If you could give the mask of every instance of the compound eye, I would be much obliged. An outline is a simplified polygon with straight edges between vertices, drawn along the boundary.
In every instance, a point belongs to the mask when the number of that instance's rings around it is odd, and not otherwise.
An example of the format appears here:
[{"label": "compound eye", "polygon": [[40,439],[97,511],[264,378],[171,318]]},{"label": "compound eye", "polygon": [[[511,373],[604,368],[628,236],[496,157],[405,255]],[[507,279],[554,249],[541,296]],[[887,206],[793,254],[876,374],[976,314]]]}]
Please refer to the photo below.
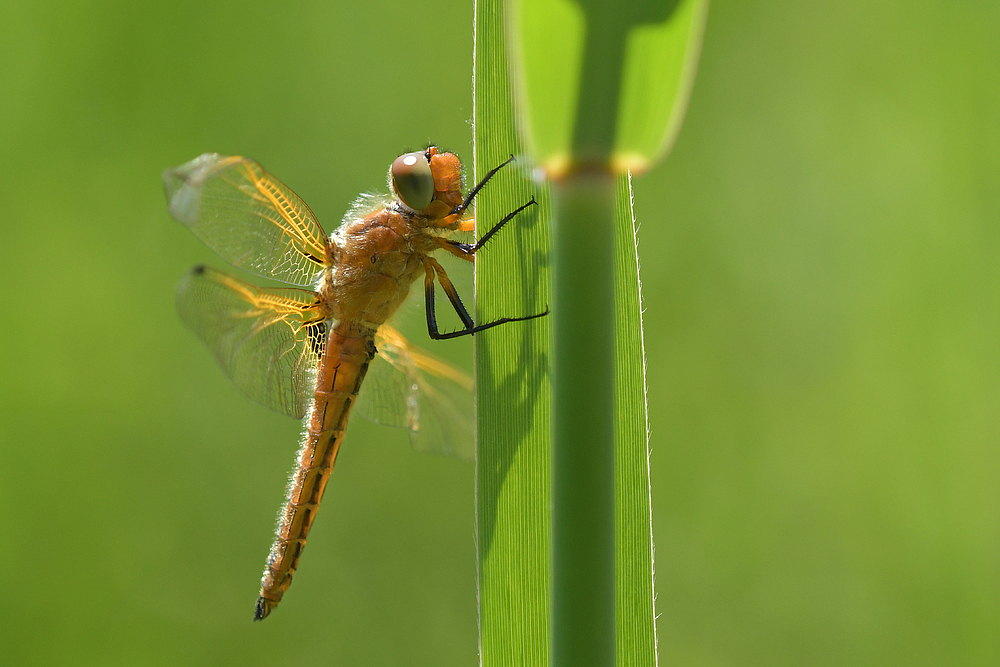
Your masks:
[{"label": "compound eye", "polygon": [[414,152],[399,156],[392,164],[390,173],[394,190],[403,203],[415,211],[420,211],[426,208],[432,201],[435,189],[433,175],[424,152]]}]

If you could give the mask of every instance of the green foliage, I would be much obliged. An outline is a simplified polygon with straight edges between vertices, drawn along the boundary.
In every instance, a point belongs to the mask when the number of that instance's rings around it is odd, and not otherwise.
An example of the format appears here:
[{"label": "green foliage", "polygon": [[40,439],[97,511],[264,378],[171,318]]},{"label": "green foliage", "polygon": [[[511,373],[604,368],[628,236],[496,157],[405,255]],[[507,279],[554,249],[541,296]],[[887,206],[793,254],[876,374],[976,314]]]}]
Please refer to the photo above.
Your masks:
[{"label": "green foliage", "polygon": [[[476,371],[478,408],[477,517],[481,651],[483,665],[544,664],[548,660],[550,599],[550,385],[549,381],[550,317],[501,327],[476,337]],[[504,51],[501,2],[477,2],[475,117],[477,176],[516,154],[522,160],[500,171],[476,199],[477,226],[483,231],[534,196],[539,203],[510,222],[476,258],[478,321],[539,312],[545,308],[550,290],[549,266],[551,207],[547,188],[531,182],[516,133]]]},{"label": "green foliage", "polygon": [[533,156],[553,174],[562,174],[575,161],[611,160],[616,169],[646,170],[663,156],[678,133],[691,89],[709,0],[644,0],[616,5],[586,0],[512,0],[510,41],[515,50],[516,94],[523,132]]},{"label": "green foliage", "polygon": [[[516,124],[528,140],[529,154],[557,180],[552,209],[546,194],[537,213],[545,230],[555,229],[552,255],[544,251],[539,233],[526,244],[511,242],[479,260],[479,307],[492,314],[498,295],[525,294],[552,283],[552,316],[540,324],[538,338],[510,332],[479,340],[479,379],[507,379],[480,385],[480,590],[484,663],[529,655],[534,663],[552,656],[556,664],[610,663],[629,664],[655,664],[649,488],[639,290],[630,191],[624,179],[616,191],[610,171],[626,166],[626,150],[634,166],[648,164],[676,128],[686,100],[704,12],[704,4],[624,6],[549,1],[509,3],[506,27],[500,2],[479,2],[476,75],[478,162],[485,167],[520,149]],[[509,201],[516,190],[510,180],[479,201],[480,229],[505,212],[496,205],[503,187]],[[520,408],[519,397],[532,396],[529,412]],[[551,367],[554,398],[550,408],[548,371]],[[495,525],[512,526],[497,540]],[[503,28],[508,29],[510,51],[504,50]],[[554,330],[553,345],[545,345],[549,326]],[[550,639],[544,621],[551,616],[553,633]],[[554,509],[551,527],[547,515],[550,504]]]}]

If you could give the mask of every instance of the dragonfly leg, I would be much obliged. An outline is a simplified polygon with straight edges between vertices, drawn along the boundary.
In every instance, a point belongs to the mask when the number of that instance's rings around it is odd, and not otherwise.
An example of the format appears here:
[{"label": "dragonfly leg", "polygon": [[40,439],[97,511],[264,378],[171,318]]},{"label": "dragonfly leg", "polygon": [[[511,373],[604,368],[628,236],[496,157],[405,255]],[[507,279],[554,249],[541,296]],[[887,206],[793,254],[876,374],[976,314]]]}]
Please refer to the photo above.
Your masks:
[{"label": "dragonfly leg", "polygon": [[455,255],[471,261],[474,254],[486,244],[486,242],[508,222],[521,212],[537,203],[533,196],[531,200],[506,216],[495,225],[474,244],[470,244],[444,239],[442,241],[442,248]]},{"label": "dragonfly leg", "polygon": [[476,195],[482,188],[501,168],[514,161],[514,157],[512,154],[506,161],[490,170],[469,193],[460,205],[456,206],[451,212],[451,214],[460,214],[466,210]]},{"label": "dragonfly leg", "polygon": [[[425,263],[425,299],[426,315],[429,335],[432,339],[439,340],[454,338],[466,335],[471,335],[504,323],[530,320],[547,315],[549,311],[547,305],[544,312],[522,317],[507,317],[483,324],[476,325],[459,297],[458,293],[443,267],[433,258],[427,257]],[[466,327],[458,331],[443,333],[439,331],[436,320],[435,305],[435,288],[434,284],[435,276],[441,284],[453,307]]]}]

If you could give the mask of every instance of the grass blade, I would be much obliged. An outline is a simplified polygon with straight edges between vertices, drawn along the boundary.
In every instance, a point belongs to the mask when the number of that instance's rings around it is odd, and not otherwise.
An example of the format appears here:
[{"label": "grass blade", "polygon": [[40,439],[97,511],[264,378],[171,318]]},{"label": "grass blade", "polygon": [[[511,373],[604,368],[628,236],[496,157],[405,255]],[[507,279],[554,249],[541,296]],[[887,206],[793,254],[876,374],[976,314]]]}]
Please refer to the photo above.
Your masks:
[{"label": "grass blade", "polygon": [[[690,84],[707,2],[699,0],[665,3],[641,2],[617,9],[592,1],[542,0],[509,3],[481,0],[476,7],[476,159],[481,171],[520,151],[517,128],[553,185],[552,196],[514,172],[479,202],[480,229],[537,191],[542,205],[526,227],[535,226],[531,237],[519,232],[477,263],[479,320],[529,312],[553,283],[552,316],[523,333],[511,328],[493,337],[476,339],[479,400],[479,460],[477,465],[482,663],[557,664],[656,664],[648,452],[639,283],[630,187],[624,167],[643,168],[667,149],[679,125]],[[553,354],[551,381],[555,400],[549,404],[548,348]],[[546,249],[548,229],[553,229],[552,268]],[[514,69],[503,50],[505,34],[510,40]],[[508,310],[520,296],[521,313]],[[551,349],[547,344],[548,326],[554,331]],[[547,569],[551,536],[552,572]],[[551,636],[544,622],[551,612]],[[513,19],[506,34],[502,20]],[[545,511],[552,502],[551,524]]]},{"label": "grass blade", "polygon": [[[502,326],[476,336],[477,414],[477,524],[481,659],[482,665],[547,664],[548,656],[550,529],[549,431],[550,391],[548,376],[549,317],[525,323]],[[523,164],[515,164],[500,171],[476,199],[477,228],[483,230],[534,196],[540,203],[519,216],[493,238],[476,259],[476,315],[478,321],[539,312],[546,306],[548,293],[549,203],[547,189],[531,183]],[[504,49],[501,1],[481,0],[476,5],[475,118],[475,163],[478,176],[522,151],[516,133]]]}]

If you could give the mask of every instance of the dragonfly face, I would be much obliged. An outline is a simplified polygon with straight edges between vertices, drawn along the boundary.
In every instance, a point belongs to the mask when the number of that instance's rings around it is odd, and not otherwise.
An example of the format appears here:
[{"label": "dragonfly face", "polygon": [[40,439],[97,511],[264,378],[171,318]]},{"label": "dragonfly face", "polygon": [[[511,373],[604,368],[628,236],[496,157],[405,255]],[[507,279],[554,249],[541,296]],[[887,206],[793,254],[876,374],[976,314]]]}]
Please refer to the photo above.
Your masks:
[{"label": "dragonfly face", "polygon": [[[394,161],[390,169],[390,183],[400,202],[415,212],[421,212],[432,217],[441,217],[462,204],[462,192],[461,165],[457,157],[450,153],[439,153],[436,147],[431,146],[426,151],[403,154]],[[429,207],[433,200],[435,207]]]},{"label": "dragonfly face", "polygon": [[[461,451],[472,446],[470,380],[462,373],[412,347],[385,323],[406,297],[413,282],[423,276],[429,334],[436,339],[475,333],[505,322],[531,319],[546,313],[475,325],[444,270],[431,254],[439,249],[467,260],[514,214],[501,221],[475,245],[448,239],[453,232],[472,231],[475,223],[465,216],[474,195],[495,171],[463,198],[461,164],[456,156],[433,148],[402,155],[391,165],[390,184],[396,198],[359,197],[336,231],[328,237],[309,207],[291,190],[250,159],[206,154],[163,174],[171,214],[232,265],[299,288],[262,288],[211,268],[195,267],[179,284],[177,300],[181,319],[207,344],[228,376],[250,398],[291,416],[305,419],[305,433],[273,546],[267,561],[254,617],[261,620],[276,606],[290,584],[344,436],[349,414],[355,402],[376,421],[409,429],[417,446]],[[440,284],[466,327],[458,332],[438,332],[434,310],[435,282]]]}]

